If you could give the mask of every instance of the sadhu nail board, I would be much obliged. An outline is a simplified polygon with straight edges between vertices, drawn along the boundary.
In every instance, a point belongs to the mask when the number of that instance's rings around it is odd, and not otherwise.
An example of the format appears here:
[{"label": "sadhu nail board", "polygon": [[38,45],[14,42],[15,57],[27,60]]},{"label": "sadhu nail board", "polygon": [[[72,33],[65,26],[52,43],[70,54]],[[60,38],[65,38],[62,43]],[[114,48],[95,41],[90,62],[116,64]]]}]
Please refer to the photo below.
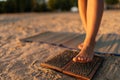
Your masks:
[{"label": "sadhu nail board", "polygon": [[73,51],[67,50],[62,53],[58,55],[57,55],[50,59],[40,64],[43,68],[44,67],[52,69],[63,73],[77,78],[81,80],[91,80],[95,73],[98,69],[102,63],[104,59],[103,57],[99,56],[94,56],[93,60],[90,62],[86,63],[74,62],[72,61],[73,57],[74,57],[80,52],[78,51]]}]

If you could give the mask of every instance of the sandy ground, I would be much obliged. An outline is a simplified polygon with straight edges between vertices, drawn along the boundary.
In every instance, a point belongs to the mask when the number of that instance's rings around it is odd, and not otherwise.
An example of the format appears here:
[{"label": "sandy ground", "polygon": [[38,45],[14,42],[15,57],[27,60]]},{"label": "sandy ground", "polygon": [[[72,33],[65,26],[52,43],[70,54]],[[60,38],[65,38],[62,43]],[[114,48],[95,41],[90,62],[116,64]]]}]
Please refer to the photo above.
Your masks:
[{"label": "sandy ground", "polygon": [[[40,33],[46,31],[53,31],[68,32],[85,33],[82,26],[78,13],[24,13],[20,14],[1,14],[0,17],[0,80],[77,80],[73,78],[63,74],[47,69],[40,67],[40,63],[46,59],[47,59],[59,52],[63,52],[65,49],[49,45],[35,42],[31,43],[22,43],[18,40],[22,38],[23,38]],[[120,35],[120,11],[105,11],[103,17],[101,25],[99,32],[99,34],[115,34]],[[42,51],[45,51],[45,54],[42,53]]]}]

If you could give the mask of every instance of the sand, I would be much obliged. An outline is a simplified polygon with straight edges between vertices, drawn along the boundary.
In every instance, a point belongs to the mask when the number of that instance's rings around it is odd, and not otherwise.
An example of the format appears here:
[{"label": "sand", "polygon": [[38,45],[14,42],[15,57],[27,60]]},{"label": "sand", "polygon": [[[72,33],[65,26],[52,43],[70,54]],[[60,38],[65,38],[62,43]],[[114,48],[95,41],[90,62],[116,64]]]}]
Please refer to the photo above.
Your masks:
[{"label": "sand", "polygon": [[[57,54],[64,51],[66,49],[58,47],[46,44],[42,44],[37,42],[27,43],[22,43],[18,40],[22,38],[23,38],[40,33],[47,31],[64,32],[74,32],[82,34],[85,33],[82,26],[80,18],[78,13],[73,13],[68,12],[64,13],[31,13],[11,14],[0,14],[0,80],[76,80],[76,79],[71,77],[49,69],[47,69],[40,67],[40,63],[49,58],[52,57]],[[115,44],[114,47],[119,45],[120,39],[119,40],[120,30],[120,11],[114,11],[105,11],[103,17],[99,32],[97,33],[102,35],[107,34],[114,34],[118,36],[118,43]],[[113,47],[111,51],[116,52],[119,54],[120,54],[120,48],[119,50]],[[104,52],[104,47],[101,47],[100,50]],[[113,41],[115,40],[111,36],[110,40]],[[104,42],[107,40],[103,39],[101,40]],[[101,39],[101,37],[98,38]],[[109,46],[107,47],[112,47],[110,46]]]}]

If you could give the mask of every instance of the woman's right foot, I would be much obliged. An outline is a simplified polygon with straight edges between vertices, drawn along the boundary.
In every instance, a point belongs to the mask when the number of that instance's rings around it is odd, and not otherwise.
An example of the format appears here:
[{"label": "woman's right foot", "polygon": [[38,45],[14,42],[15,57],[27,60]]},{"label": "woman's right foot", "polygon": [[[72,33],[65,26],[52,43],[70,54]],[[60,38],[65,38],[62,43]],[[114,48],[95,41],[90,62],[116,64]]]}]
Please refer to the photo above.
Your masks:
[{"label": "woman's right foot", "polygon": [[84,45],[83,47],[77,56],[73,58],[73,61],[76,62],[86,63],[92,61],[94,54],[94,46],[89,45],[89,46]]}]

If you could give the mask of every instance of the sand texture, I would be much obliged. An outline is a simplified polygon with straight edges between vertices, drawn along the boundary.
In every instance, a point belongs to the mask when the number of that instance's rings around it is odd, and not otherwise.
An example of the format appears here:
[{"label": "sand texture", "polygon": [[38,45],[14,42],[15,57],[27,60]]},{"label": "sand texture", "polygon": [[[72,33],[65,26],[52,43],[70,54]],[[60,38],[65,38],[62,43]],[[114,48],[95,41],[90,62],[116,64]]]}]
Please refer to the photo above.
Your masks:
[{"label": "sand texture", "polygon": [[[68,12],[64,13],[31,13],[11,14],[0,14],[0,80],[77,80],[74,78],[55,71],[48,69],[40,67],[40,63],[62,52],[67,49],[59,47],[46,44],[38,43],[40,42],[24,43],[20,42],[19,39],[38,34],[46,31],[61,32],[72,32],[81,34],[85,34],[80,18],[78,13],[71,13]],[[96,47],[98,51],[105,52],[105,53],[109,52],[113,53],[120,54],[120,11],[105,11],[103,17],[99,32],[98,33],[97,39],[99,39],[101,43],[97,43]],[[119,76],[120,72],[120,65],[119,60],[120,62],[120,57],[116,57],[112,56],[114,57],[109,57],[104,64],[104,65],[108,65],[108,63],[111,64],[107,67],[103,66],[94,78],[93,80],[119,80],[120,78]]]}]

